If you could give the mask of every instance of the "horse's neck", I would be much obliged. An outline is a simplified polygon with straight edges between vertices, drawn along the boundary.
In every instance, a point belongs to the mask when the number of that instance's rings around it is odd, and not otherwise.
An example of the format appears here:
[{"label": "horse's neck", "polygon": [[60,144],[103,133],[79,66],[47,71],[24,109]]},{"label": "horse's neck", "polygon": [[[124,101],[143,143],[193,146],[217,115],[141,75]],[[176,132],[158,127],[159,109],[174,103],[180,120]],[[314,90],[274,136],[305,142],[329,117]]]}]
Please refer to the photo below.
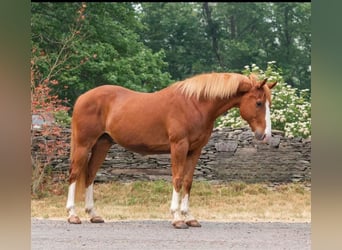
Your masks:
[{"label": "horse's neck", "polygon": [[206,113],[208,117],[210,117],[211,120],[215,121],[216,119],[217,118],[228,110],[234,107],[238,107],[240,102],[241,97],[235,96],[237,97],[232,97],[228,99],[219,99],[219,98],[214,100],[202,101],[200,106],[199,106],[203,113]]}]

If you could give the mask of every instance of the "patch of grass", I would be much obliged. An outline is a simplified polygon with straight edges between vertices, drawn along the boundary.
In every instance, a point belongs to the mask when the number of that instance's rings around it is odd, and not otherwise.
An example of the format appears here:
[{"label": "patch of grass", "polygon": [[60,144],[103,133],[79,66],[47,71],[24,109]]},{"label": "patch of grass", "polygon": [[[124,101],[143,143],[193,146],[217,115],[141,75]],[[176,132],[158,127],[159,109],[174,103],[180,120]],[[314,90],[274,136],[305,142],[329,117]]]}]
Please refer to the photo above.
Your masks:
[{"label": "patch of grass", "polygon": [[[194,216],[201,220],[240,221],[311,221],[311,190],[302,183],[283,184],[271,187],[265,183],[251,184],[240,182],[234,182],[222,184],[215,184],[205,181],[194,181],[190,199],[190,208]],[[135,181],[137,182],[125,183],[115,182],[103,184],[95,184],[94,189],[95,204],[97,212],[107,220],[152,219],[171,219],[170,208],[172,193],[172,183],[165,181]],[[65,207],[67,196],[67,183],[51,184],[45,191],[50,194],[42,197],[32,196],[31,207],[31,217],[37,217],[66,219],[67,215]],[[76,203],[78,215],[83,219],[88,218],[84,212],[84,201]]]}]

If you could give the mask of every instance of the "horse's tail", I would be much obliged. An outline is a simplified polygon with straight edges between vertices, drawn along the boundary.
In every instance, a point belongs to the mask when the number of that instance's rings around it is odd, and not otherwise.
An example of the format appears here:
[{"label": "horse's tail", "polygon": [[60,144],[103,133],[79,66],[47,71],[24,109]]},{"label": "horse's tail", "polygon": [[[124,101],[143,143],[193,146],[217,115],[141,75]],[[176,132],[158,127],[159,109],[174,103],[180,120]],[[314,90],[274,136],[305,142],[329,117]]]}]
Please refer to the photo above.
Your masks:
[{"label": "horse's tail", "polygon": [[[86,164],[83,166],[78,166],[81,168],[78,170],[76,170],[76,185],[75,200],[79,201],[82,200],[83,200],[85,192],[86,181],[87,171],[87,161]],[[70,158],[71,164],[72,164],[75,148],[75,137],[75,133],[72,129],[72,132],[70,142]],[[70,182],[73,181],[73,178],[74,177],[70,176]],[[71,175],[72,169],[69,170],[71,171],[70,173]]]}]

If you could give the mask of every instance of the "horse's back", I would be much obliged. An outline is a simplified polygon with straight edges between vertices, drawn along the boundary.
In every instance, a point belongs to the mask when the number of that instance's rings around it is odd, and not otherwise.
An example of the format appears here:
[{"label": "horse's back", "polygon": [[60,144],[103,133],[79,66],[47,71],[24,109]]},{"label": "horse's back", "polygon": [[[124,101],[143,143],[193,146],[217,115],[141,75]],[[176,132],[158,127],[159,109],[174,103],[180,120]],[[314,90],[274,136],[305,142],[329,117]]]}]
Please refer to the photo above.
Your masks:
[{"label": "horse's back", "polygon": [[116,102],[123,99],[127,98],[127,96],[134,95],[135,92],[120,86],[114,85],[103,85],[92,89],[86,92],[79,96],[75,103],[74,107],[73,116],[78,115],[82,115],[79,113],[85,113],[89,115],[93,113],[100,113],[100,111],[105,111]]},{"label": "horse's back", "polygon": [[72,120],[73,131],[77,131],[78,138],[87,138],[91,137],[95,139],[105,133],[109,135],[115,142],[127,148],[137,152],[144,153],[151,151],[165,152],[169,150],[167,130],[165,127],[166,111],[170,106],[162,102],[168,101],[155,93],[146,93],[133,91],[120,86],[110,85],[103,85],[90,90],[79,97],[75,105]]},{"label": "horse's back", "polygon": [[134,91],[125,88],[117,85],[101,85],[86,92],[81,95],[80,95],[75,104],[76,105],[84,99],[84,101],[97,100],[101,99],[102,100],[106,100],[107,98],[111,98],[115,96],[122,95],[126,93],[134,93]]}]

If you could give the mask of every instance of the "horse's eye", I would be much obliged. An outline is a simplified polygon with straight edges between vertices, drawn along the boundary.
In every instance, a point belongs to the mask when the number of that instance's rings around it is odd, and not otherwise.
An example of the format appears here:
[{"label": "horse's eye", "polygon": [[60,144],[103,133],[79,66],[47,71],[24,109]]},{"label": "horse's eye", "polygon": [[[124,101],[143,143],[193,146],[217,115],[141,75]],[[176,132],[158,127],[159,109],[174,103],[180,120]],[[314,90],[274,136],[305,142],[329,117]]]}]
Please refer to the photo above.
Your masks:
[{"label": "horse's eye", "polygon": [[257,107],[261,107],[262,106],[262,102],[261,101],[257,101],[256,104]]}]

